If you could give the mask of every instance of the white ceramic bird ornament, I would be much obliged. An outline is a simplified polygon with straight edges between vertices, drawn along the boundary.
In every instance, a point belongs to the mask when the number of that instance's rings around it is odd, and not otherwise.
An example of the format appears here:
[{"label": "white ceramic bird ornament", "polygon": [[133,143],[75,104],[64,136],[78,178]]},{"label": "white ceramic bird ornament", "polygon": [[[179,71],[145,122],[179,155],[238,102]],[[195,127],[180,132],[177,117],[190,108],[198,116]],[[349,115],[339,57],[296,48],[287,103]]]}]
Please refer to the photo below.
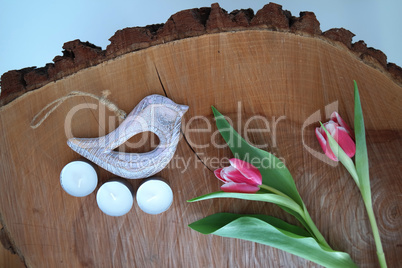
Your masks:
[{"label": "white ceramic bird ornament", "polygon": [[[129,179],[136,179],[150,177],[163,169],[171,160],[175,152],[180,137],[181,121],[182,117],[189,107],[185,105],[178,105],[168,98],[160,95],[151,95],[144,98],[115,130],[105,136],[97,138],[71,138],[66,142],[74,151],[112,173],[118,176]],[[160,141],[159,145],[152,151],[143,153],[129,153],[113,151],[113,150],[135,135],[147,131],[155,133],[158,137]]]}]

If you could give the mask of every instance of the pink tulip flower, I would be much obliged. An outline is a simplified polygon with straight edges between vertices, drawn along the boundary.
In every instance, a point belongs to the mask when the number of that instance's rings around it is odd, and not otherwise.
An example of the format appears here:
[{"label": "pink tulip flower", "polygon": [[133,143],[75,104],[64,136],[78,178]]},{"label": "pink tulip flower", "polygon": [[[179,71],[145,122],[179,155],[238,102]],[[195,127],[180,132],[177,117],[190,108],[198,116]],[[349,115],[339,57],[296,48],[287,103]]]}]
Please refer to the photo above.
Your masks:
[{"label": "pink tulip flower", "polygon": [[214,171],[216,177],[225,183],[225,184],[220,187],[225,192],[250,193],[254,193],[260,190],[258,186],[262,184],[262,177],[260,171],[253,165],[249,163],[235,158],[229,160],[231,166],[226,167],[218,169]]},{"label": "pink tulip flower", "polygon": [[[337,112],[333,112],[329,121],[323,125],[343,150],[347,156],[352,157],[354,156],[356,151],[356,147],[354,142],[352,138],[353,134],[350,128],[340,116]],[[325,154],[331,159],[335,161],[338,161],[337,157],[334,154],[329,145],[326,133],[322,127],[316,127],[315,132],[316,136]]]}]

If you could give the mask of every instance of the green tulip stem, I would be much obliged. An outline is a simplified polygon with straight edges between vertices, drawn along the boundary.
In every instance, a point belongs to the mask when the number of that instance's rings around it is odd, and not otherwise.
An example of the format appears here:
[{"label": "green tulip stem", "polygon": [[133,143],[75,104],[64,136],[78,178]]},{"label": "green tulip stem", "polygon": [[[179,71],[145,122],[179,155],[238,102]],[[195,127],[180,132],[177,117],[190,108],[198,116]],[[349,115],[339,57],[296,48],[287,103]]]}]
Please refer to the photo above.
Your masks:
[{"label": "green tulip stem", "polygon": [[[309,228],[309,231],[311,231],[313,236],[317,239],[317,243],[318,242],[323,246],[331,249],[331,248],[314,223],[309,214],[304,204],[303,203],[303,207],[300,207],[300,205],[298,205],[297,211],[300,216],[304,219]],[[267,190],[273,193],[286,198],[294,202],[290,197],[278,190],[274,188],[267,185],[261,184],[259,187],[263,189]]]},{"label": "green tulip stem", "polygon": [[331,249],[331,248],[327,242],[314,223],[309,214],[305,206],[303,205],[304,216],[303,217],[309,227],[320,244],[325,247]]},{"label": "green tulip stem", "polygon": [[267,185],[261,184],[259,187],[263,189],[267,190],[273,193],[292,200],[290,197],[276,189]]}]

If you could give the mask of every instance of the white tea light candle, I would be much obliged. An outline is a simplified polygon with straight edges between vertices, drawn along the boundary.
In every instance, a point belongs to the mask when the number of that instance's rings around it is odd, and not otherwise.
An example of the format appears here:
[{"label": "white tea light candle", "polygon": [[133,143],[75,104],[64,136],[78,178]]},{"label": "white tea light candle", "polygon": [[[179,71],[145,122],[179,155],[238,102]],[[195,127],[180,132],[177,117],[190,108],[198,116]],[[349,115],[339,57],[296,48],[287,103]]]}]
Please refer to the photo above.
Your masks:
[{"label": "white tea light candle", "polygon": [[169,208],[173,201],[173,193],[169,185],[165,182],[154,177],[146,181],[138,188],[136,196],[136,200],[140,208],[145,212],[149,214],[157,214],[161,213],[165,211]]},{"label": "white tea light candle", "polygon": [[99,208],[106,214],[110,216],[121,216],[129,212],[132,207],[134,201],[133,194],[132,186],[128,182],[121,180],[115,180],[104,183],[99,189],[96,197]]},{"label": "white tea light candle", "polygon": [[81,197],[86,196],[92,193],[95,189],[97,185],[98,181],[98,177],[96,171],[92,165],[86,162],[82,161],[74,161],[67,164],[62,170],[60,174],[60,183],[63,189],[69,194],[76,197]]}]

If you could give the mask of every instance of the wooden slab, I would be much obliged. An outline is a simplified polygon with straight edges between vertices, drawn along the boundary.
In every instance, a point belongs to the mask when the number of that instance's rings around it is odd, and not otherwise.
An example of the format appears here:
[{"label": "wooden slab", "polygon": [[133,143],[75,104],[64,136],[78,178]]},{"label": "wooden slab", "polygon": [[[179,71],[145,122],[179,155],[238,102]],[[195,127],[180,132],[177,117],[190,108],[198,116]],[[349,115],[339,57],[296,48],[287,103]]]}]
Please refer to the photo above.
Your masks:
[{"label": "wooden slab", "polygon": [[[0,210],[4,225],[10,234],[16,250],[24,259],[27,267],[282,267],[318,267],[313,263],[279,250],[247,241],[202,235],[186,227],[190,223],[216,212],[259,213],[273,215],[293,223],[296,221],[274,205],[236,200],[212,200],[195,203],[185,203],[189,198],[219,190],[220,183],[211,171],[216,165],[215,161],[231,155],[227,148],[216,149],[212,143],[224,144],[222,138],[217,135],[210,106],[213,105],[232,120],[235,128],[242,132],[246,126],[268,130],[264,117],[269,121],[269,132],[247,132],[247,138],[255,144],[269,144],[263,148],[282,158],[293,175],[301,195],[318,227],[333,248],[348,252],[360,267],[377,267],[375,248],[368,219],[359,192],[352,179],[341,165],[333,167],[314,157],[305,147],[321,152],[313,131],[318,122],[302,127],[311,114],[320,111],[324,121],[326,105],[337,103],[340,115],[353,126],[353,78],[358,82],[366,124],[374,207],[389,267],[397,267],[402,250],[401,243],[402,234],[401,223],[402,186],[400,158],[401,152],[402,112],[400,108],[402,88],[386,74],[365,64],[345,47],[331,44],[324,40],[287,33],[262,30],[250,30],[240,32],[210,34],[167,43],[124,55],[83,70],[24,95],[0,109],[1,149],[0,180]],[[75,198],[65,193],[59,183],[59,174],[64,165],[80,158],[66,144],[65,122],[71,119],[71,134],[78,137],[95,137],[114,130],[119,120],[96,101],[89,98],[79,97],[68,99],[36,129],[30,128],[30,120],[47,104],[75,90],[101,95],[102,90],[111,90],[110,99],[128,113],[142,98],[150,94],[166,95],[177,103],[189,105],[190,109],[184,118],[183,130],[187,140],[181,139],[174,160],[159,175],[169,181],[174,193],[174,203],[166,213],[153,216],[145,214],[135,205],[129,214],[116,218],[104,215],[97,207],[95,193],[83,198]],[[69,119],[68,115],[75,107],[95,103],[96,109],[83,109]],[[100,169],[100,181],[105,182],[114,175]],[[246,121],[254,115],[261,116],[260,120]],[[141,181],[132,180],[133,185],[136,189]],[[152,145],[146,144],[141,150],[149,149]]]}]

